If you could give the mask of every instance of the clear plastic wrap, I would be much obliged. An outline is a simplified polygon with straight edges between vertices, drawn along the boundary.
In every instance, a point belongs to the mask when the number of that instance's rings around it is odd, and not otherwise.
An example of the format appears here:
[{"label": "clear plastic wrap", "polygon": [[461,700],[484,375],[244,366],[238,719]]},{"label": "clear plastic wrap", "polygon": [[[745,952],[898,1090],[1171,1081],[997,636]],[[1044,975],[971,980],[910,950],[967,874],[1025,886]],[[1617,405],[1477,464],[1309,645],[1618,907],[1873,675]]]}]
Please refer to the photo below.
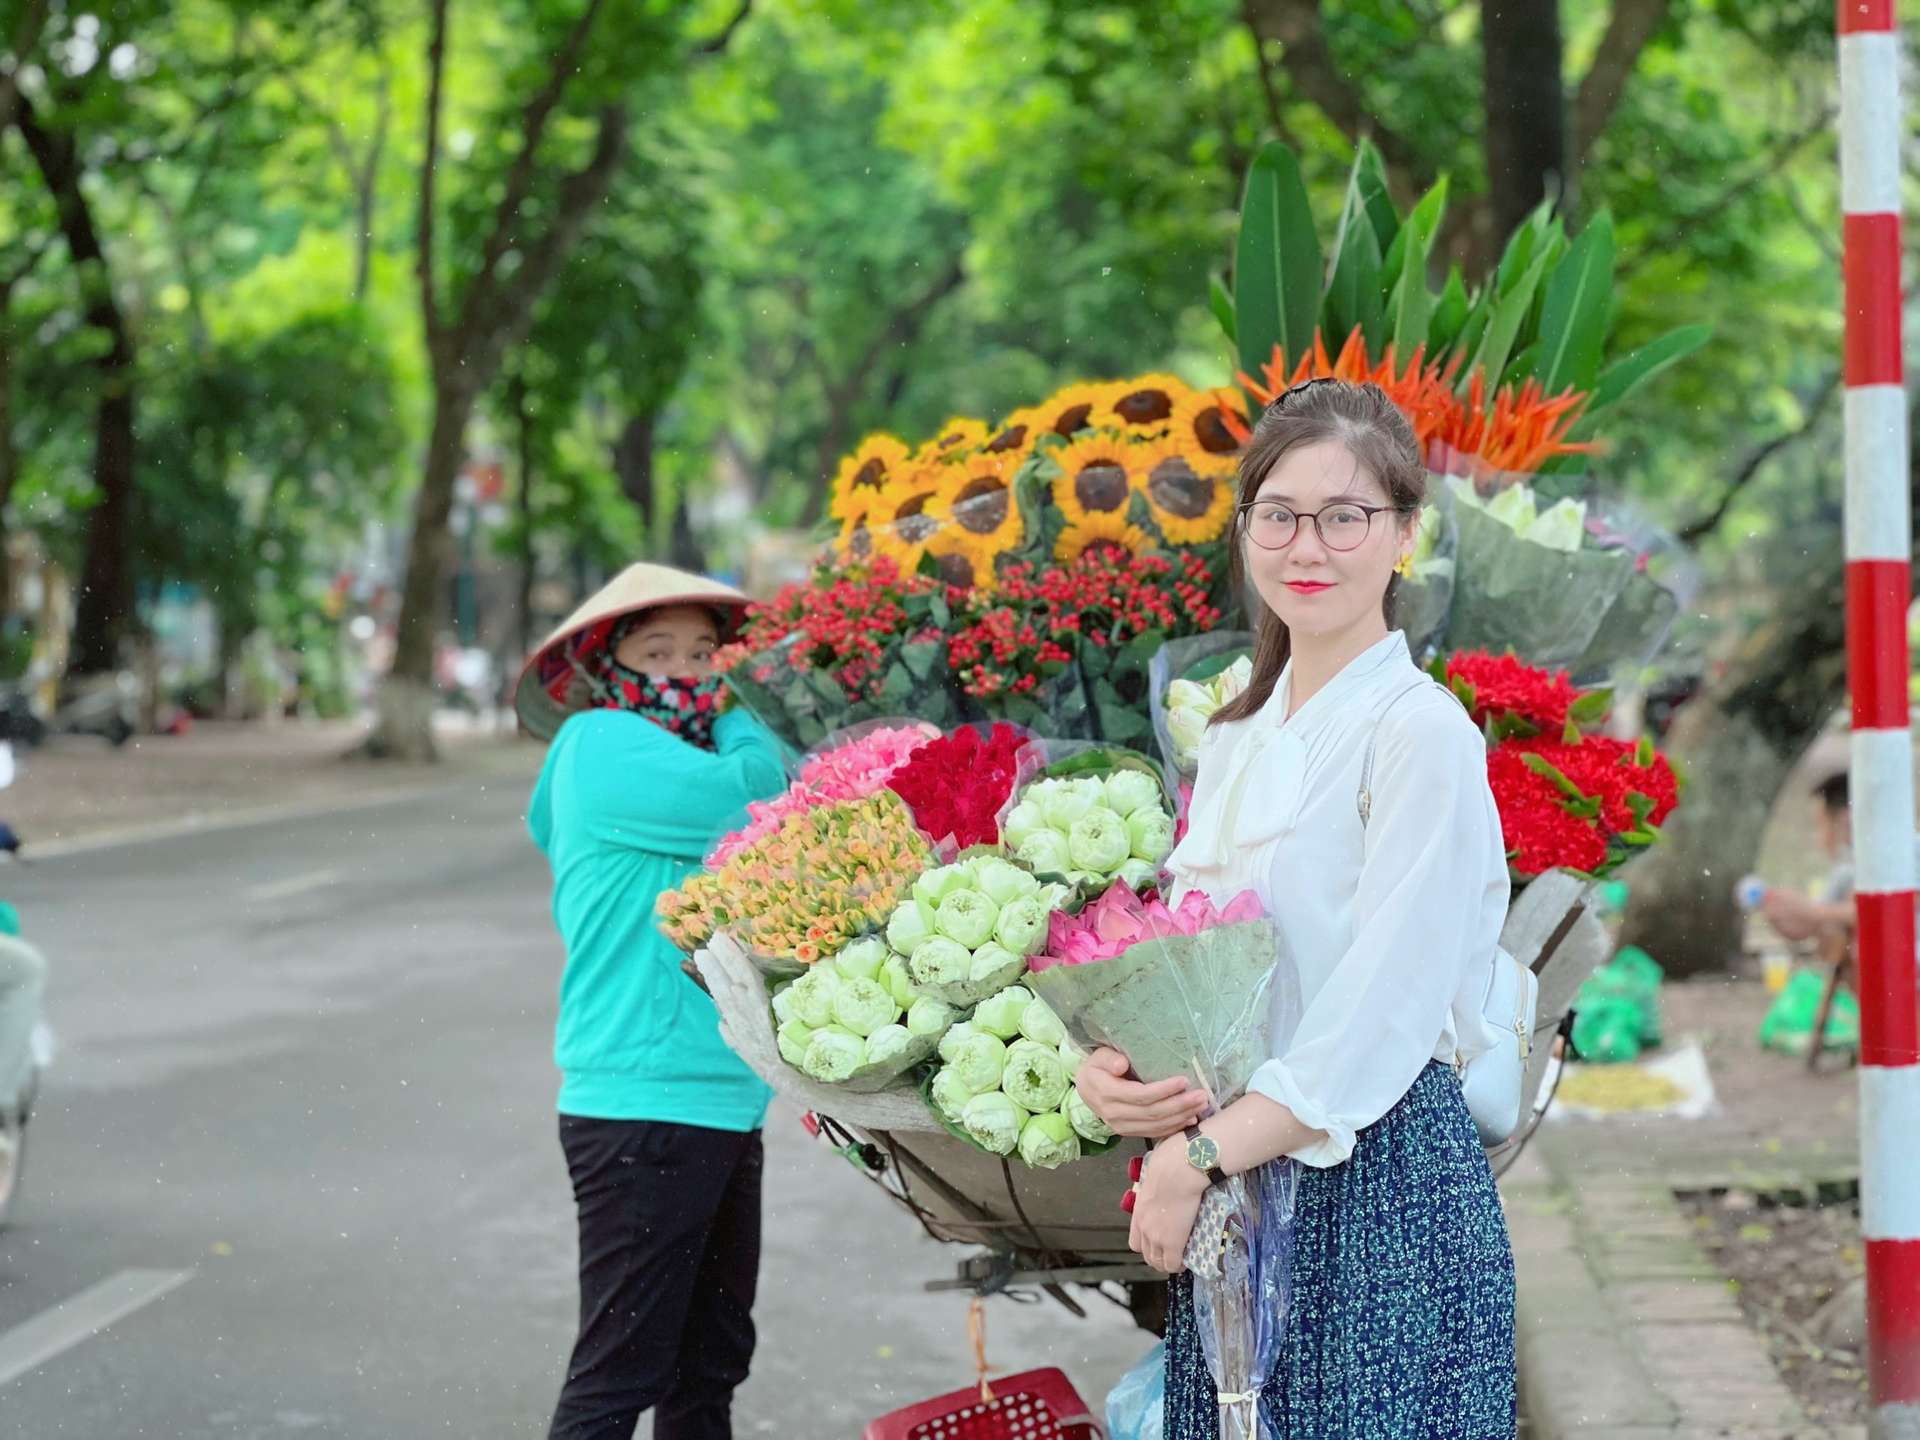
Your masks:
[{"label": "clear plastic wrap", "polygon": [[1165,1430],[1166,1346],[1163,1342],[1157,1344],[1129,1369],[1107,1396],[1105,1407],[1108,1440],[1164,1440]]},{"label": "clear plastic wrap", "polygon": [[1447,480],[1458,537],[1452,604],[1444,641],[1449,649],[1513,653],[1533,664],[1569,670],[1577,679],[1600,677],[1620,663],[1642,663],[1662,641],[1694,583],[1683,548],[1615,501],[1567,499],[1541,510],[1522,480],[1509,480],[1483,494],[1458,477]]},{"label": "clear plastic wrap", "polygon": [[1294,1160],[1280,1158],[1210,1189],[1183,1258],[1193,1278],[1195,1318],[1201,1349],[1217,1389],[1220,1440],[1269,1440],[1275,1433],[1260,1413],[1260,1394],[1277,1361],[1291,1305],[1294,1215],[1299,1167]]},{"label": "clear plastic wrap", "polygon": [[1189,733],[1175,733],[1180,727],[1169,704],[1170,691],[1177,679],[1195,683],[1210,682],[1244,656],[1251,657],[1256,639],[1252,633],[1244,631],[1219,631],[1168,641],[1158,651],[1149,665],[1149,704],[1153,732],[1171,788],[1177,789],[1180,780],[1193,778],[1197,761],[1197,738]]}]

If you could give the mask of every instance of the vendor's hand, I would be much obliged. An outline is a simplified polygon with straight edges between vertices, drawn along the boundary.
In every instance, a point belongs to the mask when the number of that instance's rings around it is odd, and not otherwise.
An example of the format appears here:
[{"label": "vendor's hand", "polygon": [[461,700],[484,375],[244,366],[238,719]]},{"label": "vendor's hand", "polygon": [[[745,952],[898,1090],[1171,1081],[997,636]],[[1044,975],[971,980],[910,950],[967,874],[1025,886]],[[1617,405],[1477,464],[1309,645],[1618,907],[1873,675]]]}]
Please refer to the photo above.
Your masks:
[{"label": "vendor's hand", "polygon": [[1207,1176],[1187,1162],[1184,1140],[1161,1140],[1150,1156],[1137,1190],[1129,1238],[1130,1248],[1154,1269],[1171,1276],[1184,1269],[1184,1253],[1208,1184]]},{"label": "vendor's hand", "polygon": [[1075,1081],[1078,1093],[1093,1112],[1119,1135],[1155,1139],[1179,1133],[1206,1113],[1211,1103],[1207,1094],[1179,1076],[1151,1084],[1125,1079],[1131,1065],[1125,1056],[1110,1047],[1095,1050],[1081,1065]]}]

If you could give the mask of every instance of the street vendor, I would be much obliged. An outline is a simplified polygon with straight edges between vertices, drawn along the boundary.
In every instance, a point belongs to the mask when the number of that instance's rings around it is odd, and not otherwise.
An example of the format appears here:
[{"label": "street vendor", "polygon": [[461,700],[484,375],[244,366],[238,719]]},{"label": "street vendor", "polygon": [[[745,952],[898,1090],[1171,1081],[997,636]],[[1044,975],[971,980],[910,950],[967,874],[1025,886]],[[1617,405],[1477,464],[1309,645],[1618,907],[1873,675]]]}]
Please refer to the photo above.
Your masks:
[{"label": "street vendor", "polygon": [[[1494,1179],[1466,1101],[1459,1067],[1492,1049],[1481,1016],[1509,898],[1505,841],[1487,773],[1485,740],[1462,706],[1418,670],[1391,618],[1396,573],[1408,565],[1427,476],[1411,424],[1381,388],[1327,379],[1294,386],[1265,410],[1240,461],[1241,493],[1232,537],[1258,625],[1253,672],[1245,692],[1214,715],[1201,746],[1188,831],[1168,861],[1177,899],[1197,888],[1218,904],[1252,889],[1277,926],[1296,969],[1305,1009],[1239,1098],[1217,1114],[1179,1078],[1150,1085],[1128,1079],[1127,1057],[1101,1049],[1083,1064],[1075,1081],[1084,1100],[1115,1132],[1156,1140],[1133,1206],[1132,1245],[1155,1269],[1176,1273],[1208,1186],[1286,1155],[1300,1162],[1291,1293],[1279,1355],[1260,1399],[1268,1436],[1291,1440],[1330,1436],[1490,1440],[1515,1434],[1515,1266]],[[1214,1440],[1221,1416],[1188,1277],[1175,1274],[1167,1326],[1167,1440]]]},{"label": "street vendor", "polygon": [[1813,811],[1814,832],[1829,870],[1811,895],[1788,888],[1759,887],[1758,909],[1785,939],[1795,941],[1850,934],[1855,922],[1849,778],[1844,770],[1823,778],[1813,788],[1810,798]]},{"label": "street vendor", "polygon": [[561,1073],[559,1131],[578,1210],[580,1326],[549,1434],[557,1440],[609,1440],[630,1436],[649,1409],[659,1440],[720,1440],[731,1435],[731,1396],[747,1375],[755,1341],[752,1317],[761,1238],[762,1122],[771,1092],[720,1038],[717,1009],[656,927],[655,901],[697,867],[713,842],[745,819],[747,804],[783,790],[786,780],[777,743],[746,711],[729,707],[713,654],[734,628],[746,598],[731,586],[669,567],[636,563],[580,607],[533,656],[516,690],[516,707],[529,732],[552,741],[530,802],[528,828],[554,871],[553,913],[568,953],[560,984],[555,1057]]}]

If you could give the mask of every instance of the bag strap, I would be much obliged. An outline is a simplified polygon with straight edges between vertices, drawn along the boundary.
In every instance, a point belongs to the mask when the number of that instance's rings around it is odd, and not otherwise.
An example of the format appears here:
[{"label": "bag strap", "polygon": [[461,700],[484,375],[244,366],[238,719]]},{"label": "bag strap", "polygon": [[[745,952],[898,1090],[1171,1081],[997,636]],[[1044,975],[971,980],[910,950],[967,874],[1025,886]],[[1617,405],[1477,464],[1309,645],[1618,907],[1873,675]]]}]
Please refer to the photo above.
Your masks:
[{"label": "bag strap", "polygon": [[1398,692],[1380,712],[1376,718],[1368,740],[1363,762],[1363,768],[1356,800],[1357,809],[1363,830],[1369,821],[1372,803],[1371,779],[1379,731],[1385,718],[1401,700],[1428,686],[1438,687],[1431,677],[1422,675],[1417,681]]}]

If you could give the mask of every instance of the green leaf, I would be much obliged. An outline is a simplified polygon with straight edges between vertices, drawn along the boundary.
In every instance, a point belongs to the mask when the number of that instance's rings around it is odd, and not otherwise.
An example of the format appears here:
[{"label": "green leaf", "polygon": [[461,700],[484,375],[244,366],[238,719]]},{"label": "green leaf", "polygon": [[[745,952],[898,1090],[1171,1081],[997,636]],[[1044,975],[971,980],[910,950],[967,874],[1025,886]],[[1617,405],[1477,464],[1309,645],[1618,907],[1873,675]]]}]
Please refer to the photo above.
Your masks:
[{"label": "green leaf", "polygon": [[1489,387],[1497,385],[1505,369],[1544,272],[1544,259],[1532,263],[1510,290],[1505,290],[1491,310],[1485,334],[1470,362],[1459,374],[1459,388],[1464,393],[1475,370],[1484,369]]},{"label": "green leaf", "polygon": [[1212,310],[1225,335],[1230,346],[1236,343],[1236,323],[1233,297],[1220,275],[1209,275],[1209,293]]},{"label": "green leaf", "polygon": [[1576,722],[1570,717],[1562,728],[1561,743],[1568,745],[1578,744],[1582,738],[1582,733]]},{"label": "green leaf", "polygon": [[1543,201],[1510,236],[1497,270],[1497,297],[1509,294],[1533,263],[1537,246],[1543,237],[1551,211],[1550,202]]},{"label": "green leaf", "polygon": [[1635,756],[1635,764],[1641,768],[1647,768],[1654,763],[1656,756],[1656,751],[1649,736],[1642,735],[1636,747]]},{"label": "green leaf", "polygon": [[1078,653],[1082,671],[1089,678],[1103,677],[1111,666],[1111,655],[1106,647],[1095,645],[1084,637],[1078,647]]},{"label": "green leaf", "polygon": [[900,654],[902,663],[916,681],[924,682],[929,679],[942,657],[942,647],[934,644],[909,644],[902,647]]},{"label": "green leaf", "polygon": [[1144,737],[1152,731],[1150,721],[1139,710],[1118,701],[1102,698],[1098,703],[1098,715],[1102,736],[1109,741],[1124,742]]},{"label": "green leaf", "polygon": [[905,702],[913,692],[913,677],[905,665],[897,661],[888,668],[876,698],[882,706],[891,706]]},{"label": "green leaf", "polygon": [[1570,718],[1583,725],[1596,723],[1604,719],[1611,709],[1612,693],[1609,689],[1600,688],[1581,692],[1569,708]]},{"label": "green leaf", "polygon": [[[1397,361],[1404,365],[1427,339],[1435,307],[1435,298],[1429,290],[1426,275],[1430,241],[1415,231],[1411,220],[1396,241],[1402,259],[1389,302],[1389,338],[1395,348]],[[1388,273],[1393,273],[1390,260]]]},{"label": "green leaf", "polygon": [[1433,360],[1441,357],[1461,335],[1471,310],[1471,303],[1459,265],[1450,266],[1448,278],[1435,306],[1430,322],[1427,338],[1427,359]]},{"label": "green leaf", "polygon": [[1416,243],[1429,253],[1445,212],[1449,180],[1443,175],[1412,210],[1384,249],[1384,264],[1388,274],[1398,274],[1404,263],[1404,253],[1409,244]]},{"label": "green leaf", "polygon": [[1498,380],[1498,385],[1517,385],[1533,374],[1541,351],[1539,341],[1530,344],[1509,362],[1505,372]]},{"label": "green leaf", "polygon": [[1121,652],[1124,659],[1129,663],[1143,667],[1148,665],[1166,642],[1165,634],[1157,629],[1144,632],[1127,643]]},{"label": "green leaf", "polygon": [[1591,389],[1597,376],[1609,315],[1614,270],[1615,244],[1611,215],[1603,209],[1589,222],[1552,275],[1540,321],[1541,354],[1535,370],[1549,395],[1568,388]]},{"label": "green leaf", "polygon": [[1526,767],[1549,779],[1569,801],[1586,802],[1588,798],[1568,776],[1544,757],[1531,751],[1521,757]]},{"label": "green leaf", "polygon": [[1393,244],[1401,224],[1390,194],[1384,161],[1377,147],[1364,137],[1359,144],[1349,182],[1349,204],[1365,214],[1373,230],[1377,245],[1383,254]]},{"label": "green leaf", "polygon": [[1386,315],[1381,286],[1381,256],[1373,227],[1362,217],[1356,217],[1342,229],[1334,271],[1323,308],[1323,324],[1329,349],[1338,351],[1357,326],[1364,335],[1370,357],[1378,356],[1384,348]]},{"label": "green leaf", "polygon": [[1629,790],[1625,797],[1628,808],[1634,819],[1636,830],[1651,830],[1650,817],[1657,802],[1652,797],[1636,790]]},{"label": "green leaf", "polygon": [[1275,140],[1265,145],[1248,171],[1236,252],[1233,287],[1236,340],[1242,368],[1257,376],[1278,344],[1290,360],[1305,354],[1312,344],[1321,291],[1322,258],[1306,189],[1295,155],[1283,144]]},{"label": "green leaf", "polygon": [[951,629],[951,611],[944,594],[936,591],[929,596],[929,617],[934,627],[944,632]]},{"label": "green leaf", "polygon": [[1700,348],[1712,337],[1712,326],[1692,325],[1674,330],[1608,365],[1598,376],[1585,413],[1589,415],[1623,400],[1642,384]]},{"label": "green leaf", "polygon": [[1451,354],[1464,358],[1460,374],[1457,378],[1459,390],[1465,391],[1465,378],[1471,371],[1471,360],[1481,346],[1492,316],[1493,304],[1484,293],[1478,293],[1472,298],[1467,319],[1450,348]]}]

